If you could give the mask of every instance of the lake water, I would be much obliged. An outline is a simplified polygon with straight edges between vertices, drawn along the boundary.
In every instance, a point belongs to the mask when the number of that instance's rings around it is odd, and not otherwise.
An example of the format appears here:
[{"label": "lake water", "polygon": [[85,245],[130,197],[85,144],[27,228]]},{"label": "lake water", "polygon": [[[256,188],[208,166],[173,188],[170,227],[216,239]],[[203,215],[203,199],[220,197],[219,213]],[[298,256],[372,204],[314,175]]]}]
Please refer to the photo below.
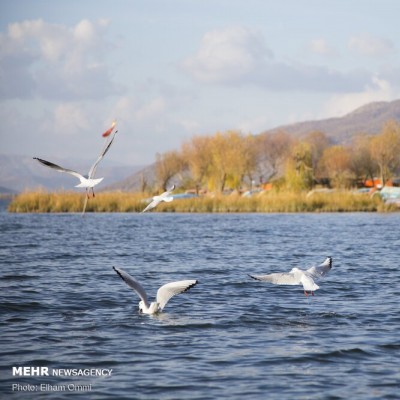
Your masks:
[{"label": "lake water", "polygon": [[[137,214],[88,214],[84,217],[72,214],[10,214],[3,212],[0,216],[1,381],[0,386],[1,398],[162,399],[398,399],[400,391],[400,214],[179,214],[159,213]],[[199,284],[186,293],[174,297],[159,317],[138,314],[138,297],[112,270],[113,265],[123,268],[141,282],[151,297],[155,296],[157,288],[166,282],[184,279],[199,279]],[[301,286],[278,286],[250,279],[248,275],[290,270],[294,266],[305,267],[322,262],[326,256],[333,256],[333,268],[313,297],[305,298]],[[47,367],[49,376],[13,376],[13,367]],[[72,371],[96,375],[54,376]]]}]

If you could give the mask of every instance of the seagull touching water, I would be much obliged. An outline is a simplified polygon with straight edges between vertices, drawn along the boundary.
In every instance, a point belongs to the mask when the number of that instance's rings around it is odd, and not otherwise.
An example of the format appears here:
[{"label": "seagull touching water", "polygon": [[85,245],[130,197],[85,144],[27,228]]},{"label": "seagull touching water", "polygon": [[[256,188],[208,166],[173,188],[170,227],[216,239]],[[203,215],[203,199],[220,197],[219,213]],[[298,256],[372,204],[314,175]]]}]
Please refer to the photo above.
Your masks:
[{"label": "seagull touching water", "polygon": [[48,161],[35,157],[33,157],[43,165],[56,170],[56,171],[70,174],[76,177],[80,180],[80,183],[74,187],[81,187],[86,189],[86,197],[84,207],[82,214],[84,213],[86,208],[87,200],[90,194],[90,189],[92,193],[92,197],[95,197],[94,191],[94,187],[101,182],[105,178],[99,178],[95,179],[94,176],[98,165],[104,156],[108,151],[118,131],[115,132],[111,139],[107,141],[100,154],[95,162],[91,167],[87,175],[85,176],[73,170],[67,169]]},{"label": "seagull touching water", "polygon": [[327,257],[323,263],[318,266],[314,266],[306,270],[302,270],[298,268],[294,268],[288,273],[275,273],[264,275],[248,275],[252,278],[256,280],[270,282],[274,284],[287,285],[298,285],[302,284],[304,289],[304,293],[307,297],[309,291],[313,296],[315,291],[320,288],[314,281],[323,277],[331,270],[332,266],[332,257]]},{"label": "seagull touching water", "polygon": [[137,280],[120,268],[113,267],[114,271],[135,291],[141,299],[139,303],[139,311],[146,314],[155,314],[162,311],[168,302],[173,296],[187,291],[199,282],[196,280],[186,280],[173,282],[163,285],[158,289],[155,302],[149,303],[146,292]]},{"label": "seagull touching water", "polygon": [[175,185],[171,185],[173,186],[171,188],[160,195],[156,196],[153,197],[152,200],[146,207],[142,212],[145,212],[156,207],[159,203],[163,201],[166,202],[170,202],[174,199],[172,198],[174,197],[170,196],[171,192],[175,189]]}]

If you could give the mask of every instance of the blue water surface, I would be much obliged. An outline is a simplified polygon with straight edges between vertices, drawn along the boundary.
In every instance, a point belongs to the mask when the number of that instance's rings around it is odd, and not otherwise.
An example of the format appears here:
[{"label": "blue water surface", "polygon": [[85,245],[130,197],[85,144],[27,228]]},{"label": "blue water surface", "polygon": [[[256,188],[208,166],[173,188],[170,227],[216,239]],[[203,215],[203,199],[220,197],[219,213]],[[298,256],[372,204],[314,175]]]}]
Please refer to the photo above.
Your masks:
[{"label": "blue water surface", "polygon": [[[3,212],[0,216],[0,325],[0,388],[1,398],[172,399],[398,399],[400,391],[400,214],[355,213],[351,214],[184,214],[162,213],[134,214],[88,214],[83,218],[78,214],[11,214]],[[112,266],[121,267],[139,280],[153,299],[161,284],[180,279],[199,279],[199,284],[187,292],[171,299],[162,315],[152,316],[138,314],[138,297],[113,271]],[[247,275],[289,271],[294,265],[302,268],[321,263],[328,256],[333,256],[333,268],[313,297],[305,298],[301,286],[278,286],[253,280]],[[112,369],[110,376],[12,376],[14,366],[44,366],[50,371],[61,369],[91,370]]]}]

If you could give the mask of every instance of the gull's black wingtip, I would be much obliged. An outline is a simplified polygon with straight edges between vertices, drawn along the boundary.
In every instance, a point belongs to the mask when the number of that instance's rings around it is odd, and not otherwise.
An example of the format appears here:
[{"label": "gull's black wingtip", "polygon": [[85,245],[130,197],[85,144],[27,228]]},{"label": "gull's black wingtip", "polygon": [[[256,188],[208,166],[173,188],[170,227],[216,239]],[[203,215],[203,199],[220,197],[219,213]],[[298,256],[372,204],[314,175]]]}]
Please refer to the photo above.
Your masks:
[{"label": "gull's black wingtip", "polygon": [[119,275],[122,280],[124,280],[123,276],[121,274],[118,269],[114,266],[112,267],[115,272]]},{"label": "gull's black wingtip", "polygon": [[194,283],[191,284],[183,291],[186,292],[190,289],[197,285],[199,282],[198,280],[195,280]]}]

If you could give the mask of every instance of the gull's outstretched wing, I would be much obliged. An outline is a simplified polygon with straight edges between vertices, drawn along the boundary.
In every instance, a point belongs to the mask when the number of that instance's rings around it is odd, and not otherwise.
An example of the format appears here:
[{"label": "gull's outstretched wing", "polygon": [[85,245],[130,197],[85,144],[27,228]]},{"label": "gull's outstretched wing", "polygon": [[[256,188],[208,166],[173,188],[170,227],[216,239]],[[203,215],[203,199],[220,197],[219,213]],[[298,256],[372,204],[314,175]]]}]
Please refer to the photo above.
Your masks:
[{"label": "gull's outstretched wing", "polygon": [[145,212],[155,207],[159,204],[160,201],[156,200],[154,200],[150,202],[142,212]]},{"label": "gull's outstretched wing", "polygon": [[300,280],[301,284],[302,284],[305,291],[309,291],[313,292],[319,289],[319,286],[315,283],[313,279],[309,274],[305,273],[303,273]]},{"label": "gull's outstretched wing", "polygon": [[64,172],[72,175],[76,177],[81,180],[81,178],[85,179],[84,178],[82,175],[77,172],[73,170],[67,169],[55,164],[45,160],[36,157],[32,157],[37,160],[41,163],[41,164],[50,168],[54,169],[59,172]]},{"label": "gull's outstretched wing", "polygon": [[109,142],[107,142],[98,158],[97,159],[90,169],[88,174],[88,178],[91,179],[94,177],[97,167],[99,163],[108,151],[111,146],[118,131],[115,131],[115,132]]},{"label": "gull's outstretched wing", "polygon": [[157,294],[157,298],[156,300],[161,310],[164,308],[170,299],[173,296],[184,292],[195,286],[199,282],[196,280],[185,280],[183,281],[172,282],[164,285],[158,289]]},{"label": "gull's outstretched wing", "polygon": [[297,285],[301,283],[298,276],[290,272],[291,273],[275,273],[264,275],[248,275],[252,278],[256,280],[262,281],[266,281],[274,284],[291,285]]},{"label": "gull's outstretched wing", "polygon": [[249,275],[251,278],[262,281],[267,281],[274,284],[283,285],[298,285],[302,284],[305,291],[316,291],[320,286],[316,285],[311,275],[307,274],[302,271],[297,269],[297,272],[281,273],[274,273],[266,275]]},{"label": "gull's outstretched wing", "polygon": [[159,197],[160,197],[165,201],[172,201],[172,197],[171,200],[165,200],[165,198],[167,198],[175,188],[175,185],[172,185],[172,187],[166,191],[162,193]]},{"label": "gull's outstretched wing", "polygon": [[115,267],[113,267],[114,271],[124,280],[126,284],[136,291],[136,292],[144,303],[145,303],[146,307],[149,307],[149,305],[146,292],[145,291],[138,281],[136,281],[133,277],[123,270],[119,268]]},{"label": "gull's outstretched wing", "polygon": [[81,214],[83,216],[85,213],[88,201],[88,196],[86,193],[84,203],[83,210]]},{"label": "gull's outstretched wing", "polygon": [[310,268],[305,271],[314,279],[318,279],[323,277],[331,270],[332,266],[332,257],[328,257],[318,266],[314,266]]}]

